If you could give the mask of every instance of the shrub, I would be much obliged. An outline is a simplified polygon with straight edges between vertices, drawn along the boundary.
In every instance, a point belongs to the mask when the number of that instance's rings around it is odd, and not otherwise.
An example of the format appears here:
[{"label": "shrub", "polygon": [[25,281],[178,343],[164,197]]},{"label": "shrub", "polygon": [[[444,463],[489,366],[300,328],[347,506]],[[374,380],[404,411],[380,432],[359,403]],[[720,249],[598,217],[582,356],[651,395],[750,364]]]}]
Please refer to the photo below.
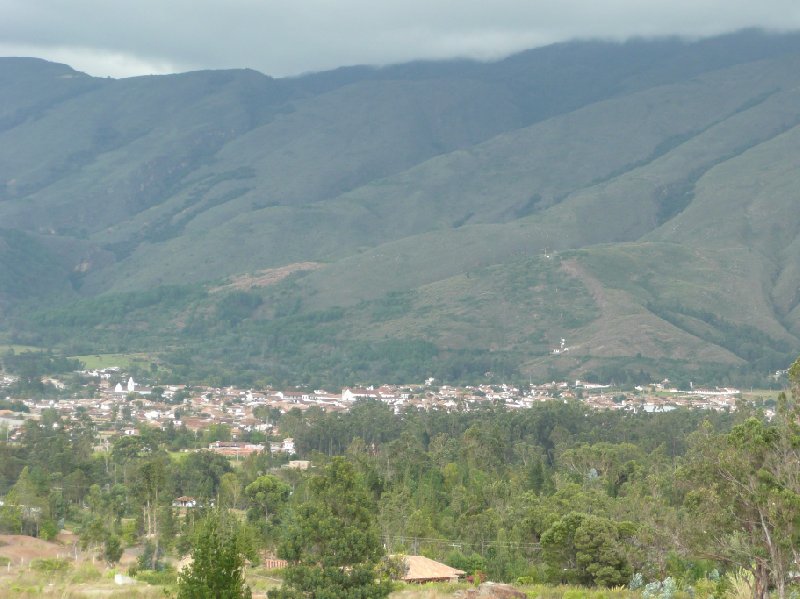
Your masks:
[{"label": "shrub", "polygon": [[754,582],[754,578],[752,573],[741,568],[736,571],[728,573],[725,577],[726,597],[733,599],[744,599],[753,595],[751,589]]},{"label": "shrub", "polygon": [[39,537],[46,541],[51,541],[55,539],[58,533],[58,528],[55,522],[48,519],[43,522],[40,526],[39,531]]},{"label": "shrub", "polygon": [[138,570],[135,574],[136,579],[151,585],[163,586],[172,585],[177,582],[177,573],[172,567],[165,567],[164,569],[156,571],[157,570]]},{"label": "shrub", "polygon": [[660,599],[673,599],[678,589],[677,584],[672,577],[667,577],[662,583],[662,587],[661,592]]},{"label": "shrub", "polygon": [[655,599],[660,596],[661,586],[661,581],[656,581],[647,584],[644,588],[642,594],[643,599]]},{"label": "shrub", "polygon": [[642,587],[644,584],[643,576],[640,572],[636,572],[632,577],[629,583],[628,588],[631,590],[636,590]]},{"label": "shrub", "polygon": [[710,599],[717,596],[717,591],[718,583],[710,579],[700,579],[694,585],[694,596],[698,599]]},{"label": "shrub", "polygon": [[36,559],[31,562],[31,568],[37,571],[51,573],[68,571],[71,566],[70,562],[66,559],[46,558],[42,558],[40,559]]},{"label": "shrub", "polygon": [[76,571],[72,574],[71,578],[72,582],[77,584],[99,580],[102,576],[102,574],[98,568],[92,564],[88,563],[84,563],[77,567]]},{"label": "shrub", "polygon": [[661,582],[657,581],[647,584],[642,592],[642,599],[674,599],[678,591],[678,585],[674,578],[668,577]]}]

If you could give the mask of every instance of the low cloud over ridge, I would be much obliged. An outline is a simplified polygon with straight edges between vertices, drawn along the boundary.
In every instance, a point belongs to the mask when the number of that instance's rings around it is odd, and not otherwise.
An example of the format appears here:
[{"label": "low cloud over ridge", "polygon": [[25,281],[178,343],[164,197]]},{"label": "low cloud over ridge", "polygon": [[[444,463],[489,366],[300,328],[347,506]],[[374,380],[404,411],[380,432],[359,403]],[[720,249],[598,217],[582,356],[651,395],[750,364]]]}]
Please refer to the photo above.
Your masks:
[{"label": "low cloud over ridge", "polygon": [[108,2],[104,0],[73,0],[68,3],[51,0],[0,0],[0,54],[37,56],[66,63],[94,75],[119,77],[207,68],[249,67],[277,77],[353,64],[382,64],[429,58],[471,57],[482,59],[497,58],[519,50],[576,38],[624,39],[635,36],[683,35],[689,37],[703,37],[749,27],[784,30],[800,29],[800,5],[794,0],[604,0],[496,0],[490,3],[477,0],[381,0],[300,0],[296,2],[268,0],[144,0],[134,3]]}]

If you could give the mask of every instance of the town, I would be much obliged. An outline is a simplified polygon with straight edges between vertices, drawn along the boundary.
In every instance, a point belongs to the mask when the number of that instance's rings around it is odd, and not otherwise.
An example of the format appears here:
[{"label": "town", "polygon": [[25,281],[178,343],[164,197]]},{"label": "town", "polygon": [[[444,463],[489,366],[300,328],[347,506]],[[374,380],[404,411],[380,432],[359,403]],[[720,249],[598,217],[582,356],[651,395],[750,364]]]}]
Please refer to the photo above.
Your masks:
[{"label": "town", "polygon": [[[294,410],[304,412],[312,408],[329,412],[346,412],[359,400],[378,401],[392,407],[395,413],[411,410],[473,411],[491,405],[511,410],[524,410],[539,402],[556,401],[578,401],[590,409],[658,413],[680,408],[734,412],[743,397],[741,389],[695,387],[685,390],[674,388],[668,379],[626,390],[607,384],[591,383],[579,380],[517,386],[502,384],[463,386],[439,385],[432,377],[420,384],[346,387],[336,392],[321,389],[307,390],[302,387],[286,389],[256,389],[180,385],[148,386],[140,383],[119,367],[79,371],[86,384],[86,398],[24,399],[19,402],[27,411],[0,410],[0,426],[6,427],[6,438],[13,440],[22,433],[20,428],[26,419],[40,419],[44,410],[54,410],[67,421],[88,415],[104,441],[120,435],[136,435],[142,426],[179,430],[198,436],[211,430],[219,432],[207,448],[233,458],[268,449],[273,454],[295,455],[293,439],[282,437],[277,423],[282,415]],[[0,397],[4,396],[3,390],[16,382],[13,376],[0,376]],[[56,389],[65,387],[59,379],[51,378],[45,382]],[[769,419],[772,407],[767,401],[764,413]]]}]

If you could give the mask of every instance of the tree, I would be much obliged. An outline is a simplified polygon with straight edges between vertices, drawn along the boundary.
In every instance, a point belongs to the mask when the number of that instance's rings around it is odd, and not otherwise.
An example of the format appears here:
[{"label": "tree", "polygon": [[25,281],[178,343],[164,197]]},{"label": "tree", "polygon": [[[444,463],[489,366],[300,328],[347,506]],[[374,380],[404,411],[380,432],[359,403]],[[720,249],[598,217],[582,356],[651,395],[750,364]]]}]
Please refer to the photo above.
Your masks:
[{"label": "tree", "polygon": [[103,544],[103,559],[105,560],[109,567],[113,567],[121,558],[124,551],[121,540],[117,535],[107,535]]},{"label": "tree", "polygon": [[326,466],[323,472],[310,478],[307,490],[308,499],[295,510],[286,527],[286,535],[279,548],[279,555],[290,562],[285,572],[283,588],[269,592],[270,599],[294,599],[311,596],[317,599],[375,599],[386,597],[391,589],[388,579],[376,583],[376,567],[383,553],[375,519],[375,509],[363,484],[356,476],[353,466],[343,458],[337,456]]},{"label": "tree", "polygon": [[220,480],[219,491],[220,502],[221,506],[232,509],[237,509],[242,490],[242,485],[236,473],[232,472],[228,472],[223,474]]},{"label": "tree", "polygon": [[264,522],[268,526],[276,522],[278,513],[283,510],[289,498],[291,491],[291,487],[273,475],[264,475],[259,477],[245,488],[245,494],[248,498],[248,519],[254,522],[264,518]]},{"label": "tree", "polygon": [[225,457],[210,451],[197,451],[189,454],[177,464],[177,468],[174,473],[177,492],[205,500],[217,499],[223,475],[233,470],[230,463]]},{"label": "tree", "polygon": [[155,543],[155,549],[152,555],[152,560],[149,567],[156,570],[159,553],[159,545],[160,541],[158,512],[161,499],[159,493],[160,489],[164,488],[166,482],[169,465],[169,461],[165,454],[158,454],[140,463],[136,475],[136,487],[142,505],[143,521],[145,529],[144,533],[148,540]]},{"label": "tree", "polygon": [[762,599],[767,596],[770,583],[774,584],[781,599],[785,597],[789,572],[798,557],[796,548],[800,535],[800,429],[797,406],[789,404],[784,394],[780,400],[775,420],[770,425],[752,417],[733,428],[729,434],[715,435],[707,427],[694,436],[682,478],[690,485],[683,504],[696,522],[687,532],[687,537],[703,554],[751,572],[754,582],[752,590],[754,599]]},{"label": "tree", "polygon": [[[88,509],[83,512],[77,531],[81,548],[94,550],[103,545],[103,556],[113,556],[116,550],[112,539],[116,538],[116,531],[124,511],[124,503],[120,505],[119,500],[121,499],[119,485],[115,486],[112,490],[104,491],[96,484],[92,484],[83,501]],[[113,563],[120,561],[118,557]]]},{"label": "tree", "polygon": [[598,585],[610,587],[625,584],[630,578],[632,571],[624,552],[624,540],[634,532],[631,523],[623,522],[618,523],[606,518],[589,514],[572,512],[563,516],[541,535],[541,543],[545,559],[559,578],[565,578],[567,582],[574,583]]},{"label": "tree", "polygon": [[[3,509],[3,524],[14,532],[19,532],[33,536],[38,536],[40,523],[42,522],[45,503],[38,493],[28,467],[26,465],[21,472],[17,481],[5,498]],[[15,526],[19,529],[14,530]]]},{"label": "tree", "polygon": [[239,525],[226,512],[216,509],[210,512],[204,520],[199,523],[193,544],[192,563],[180,573],[176,599],[251,599],[251,589],[246,585],[243,572],[245,561]]}]

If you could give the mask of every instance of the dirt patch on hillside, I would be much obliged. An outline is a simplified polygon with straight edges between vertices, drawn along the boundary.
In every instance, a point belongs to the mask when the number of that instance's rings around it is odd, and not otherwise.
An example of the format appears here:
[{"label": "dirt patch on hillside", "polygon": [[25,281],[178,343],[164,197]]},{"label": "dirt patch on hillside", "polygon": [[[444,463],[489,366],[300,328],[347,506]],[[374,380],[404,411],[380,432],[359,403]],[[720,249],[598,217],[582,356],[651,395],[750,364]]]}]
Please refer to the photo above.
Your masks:
[{"label": "dirt patch on hillside", "polygon": [[8,558],[15,565],[23,561],[27,563],[34,559],[47,558],[68,558],[72,555],[70,546],[56,542],[45,541],[40,539],[22,535],[0,535],[0,556]]},{"label": "dirt patch on hillside", "polygon": [[211,289],[211,292],[228,291],[236,290],[245,291],[257,287],[265,287],[276,284],[295,272],[310,271],[321,269],[324,265],[320,263],[310,262],[302,262],[288,265],[279,268],[262,270],[251,274],[243,274],[232,277],[227,284]]},{"label": "dirt patch on hillside", "polygon": [[605,312],[608,305],[608,302],[603,284],[596,278],[588,273],[575,259],[566,260],[561,263],[561,269],[567,274],[581,281],[586,287],[602,312]]}]

